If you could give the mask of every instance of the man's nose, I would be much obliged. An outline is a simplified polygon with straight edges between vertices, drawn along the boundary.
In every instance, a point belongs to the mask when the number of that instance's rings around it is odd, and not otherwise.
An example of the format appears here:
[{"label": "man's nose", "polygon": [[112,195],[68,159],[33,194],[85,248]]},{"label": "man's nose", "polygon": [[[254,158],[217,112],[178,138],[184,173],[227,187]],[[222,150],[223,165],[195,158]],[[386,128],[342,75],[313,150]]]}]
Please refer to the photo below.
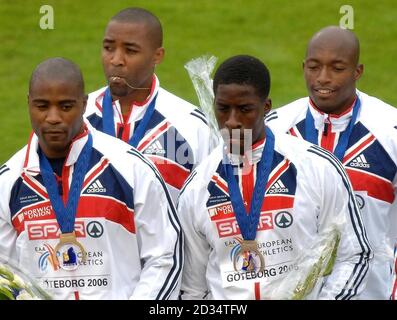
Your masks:
[{"label": "man's nose", "polygon": [[61,122],[62,120],[61,113],[60,115],[60,110],[55,106],[50,106],[47,112],[46,117],[46,121],[51,124],[56,124]]},{"label": "man's nose", "polygon": [[232,109],[225,123],[225,126],[230,130],[237,129],[241,129],[242,127],[242,125],[240,119],[238,110]]},{"label": "man's nose", "polygon": [[319,84],[324,85],[330,82],[331,80],[331,76],[329,71],[327,67],[322,67],[318,75],[317,80]]},{"label": "man's nose", "polygon": [[124,55],[121,49],[115,49],[111,57],[111,59],[110,61],[113,66],[120,66],[124,65]]}]

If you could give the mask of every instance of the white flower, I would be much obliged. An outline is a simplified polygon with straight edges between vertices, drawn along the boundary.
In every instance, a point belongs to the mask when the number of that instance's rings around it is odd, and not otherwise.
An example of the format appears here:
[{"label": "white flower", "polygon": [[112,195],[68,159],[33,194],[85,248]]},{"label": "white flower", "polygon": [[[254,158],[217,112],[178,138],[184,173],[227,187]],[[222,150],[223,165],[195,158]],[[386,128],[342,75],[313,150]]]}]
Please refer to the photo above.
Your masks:
[{"label": "white flower", "polygon": [[47,293],[35,283],[35,281],[26,274],[19,268],[14,264],[0,257],[0,300],[6,299],[7,300],[30,300],[51,299],[51,296]]},{"label": "white flower", "polygon": [[24,289],[26,286],[25,282],[23,281],[21,277],[16,274],[14,274],[14,278],[13,282],[17,288],[22,289]]},{"label": "white flower", "polygon": [[16,300],[39,300],[38,297],[32,297],[26,290],[22,290],[16,298]]},{"label": "white flower", "polygon": [[0,264],[0,277],[2,277],[12,281],[14,277],[13,273],[10,270],[10,269],[1,263]]},{"label": "white flower", "polygon": [[0,287],[9,287],[13,284],[10,281],[0,276]]}]

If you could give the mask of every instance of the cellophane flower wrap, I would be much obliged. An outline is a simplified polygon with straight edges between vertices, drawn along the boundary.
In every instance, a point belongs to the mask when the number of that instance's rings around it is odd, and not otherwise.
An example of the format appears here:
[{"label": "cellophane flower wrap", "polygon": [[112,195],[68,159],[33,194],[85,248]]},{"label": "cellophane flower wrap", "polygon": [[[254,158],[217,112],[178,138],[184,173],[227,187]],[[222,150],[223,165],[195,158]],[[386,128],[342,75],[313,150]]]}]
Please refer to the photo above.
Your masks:
[{"label": "cellophane flower wrap", "polygon": [[18,267],[15,263],[10,260],[0,256],[0,300],[50,300],[51,296],[46,292],[25,272]]}]

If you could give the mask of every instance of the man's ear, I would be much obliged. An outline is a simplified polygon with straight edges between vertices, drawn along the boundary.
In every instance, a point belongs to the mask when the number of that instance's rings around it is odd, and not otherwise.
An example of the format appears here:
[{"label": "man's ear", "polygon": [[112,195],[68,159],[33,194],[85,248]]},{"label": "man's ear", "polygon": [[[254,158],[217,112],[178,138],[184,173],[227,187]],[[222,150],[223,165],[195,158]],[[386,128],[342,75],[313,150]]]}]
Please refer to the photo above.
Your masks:
[{"label": "man's ear", "polygon": [[266,98],[265,102],[264,103],[264,115],[266,116],[270,111],[272,107],[272,102],[270,98]]},{"label": "man's ear", "polygon": [[162,62],[163,59],[165,54],[165,49],[162,47],[158,47],[160,48],[157,48],[155,53],[154,60],[154,67]]},{"label": "man's ear", "polygon": [[362,64],[358,64],[355,71],[355,79],[356,81],[360,79],[364,71],[364,65]]}]

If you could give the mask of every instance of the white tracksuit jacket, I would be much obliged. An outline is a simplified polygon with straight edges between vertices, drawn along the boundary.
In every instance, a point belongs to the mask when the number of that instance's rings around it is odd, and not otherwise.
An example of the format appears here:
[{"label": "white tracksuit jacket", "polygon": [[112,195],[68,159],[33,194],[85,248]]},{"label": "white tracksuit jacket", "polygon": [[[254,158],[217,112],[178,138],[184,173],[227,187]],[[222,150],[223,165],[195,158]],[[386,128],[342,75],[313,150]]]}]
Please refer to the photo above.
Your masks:
[{"label": "white tracksuit jacket", "polygon": [[[241,236],[231,203],[222,162],[222,146],[216,148],[190,176],[181,192],[177,209],[185,236],[185,261],[181,288],[183,299],[271,299],[274,293],[268,288],[290,272],[295,272],[297,257],[307,252],[319,233],[325,232],[336,221],[343,224],[341,241],[332,274],[324,278],[308,298],[313,299],[351,299],[361,291],[366,277],[371,252],[362,224],[357,205],[345,172],[340,163],[329,153],[318,147],[284,134],[275,135],[275,151],[264,203],[262,207],[256,237],[258,248],[264,257],[266,267],[263,272],[234,271],[233,258]],[[256,175],[256,165],[260,158],[264,146],[263,142],[255,147],[250,162],[253,166],[249,174],[242,175],[239,169],[239,185],[244,200],[249,207]]]},{"label": "white tracksuit jacket", "polygon": [[[371,246],[374,252],[374,258],[371,262],[367,285],[359,299],[389,299],[392,279],[393,249],[397,236],[397,208],[396,204],[397,184],[397,126],[397,109],[377,99],[357,90],[357,96],[361,103],[361,107],[355,124],[342,162],[349,176],[357,199]],[[274,131],[285,132],[303,139],[305,138],[305,120],[308,107],[315,121],[315,127],[318,132],[318,144],[330,151],[334,151],[341,133],[346,129],[352,115],[351,109],[338,117],[322,113],[311,104],[308,97],[295,101],[270,113],[266,118],[267,125]],[[328,128],[324,125],[328,121]]]},{"label": "white tracksuit jacket", "polygon": [[[144,103],[134,105],[126,123],[124,122],[119,101],[113,102],[115,131],[118,137],[124,141],[129,141],[144,115],[148,106],[158,92],[155,110],[147,126],[146,131],[137,148],[155,164],[164,179],[175,203],[182,186],[187,177],[197,164],[209,154],[210,131],[205,116],[194,106],[186,101],[161,88],[158,78],[154,76],[150,95]],[[102,105],[105,87],[91,93],[88,100],[85,116],[97,130],[103,131],[102,120]]]},{"label": "white tracksuit jacket", "polygon": [[[0,254],[14,261],[34,278],[56,299],[167,299],[178,295],[182,263],[181,230],[172,201],[164,182],[155,167],[137,151],[127,144],[91,128],[90,132],[93,138],[93,147],[78,206],[75,224],[77,239],[84,247],[88,254],[86,262],[73,271],[56,268],[49,255],[59,241],[59,227],[40,173],[37,135],[32,135],[28,145],[18,152],[6,163],[0,167]],[[62,182],[63,196],[67,194],[76,160],[87,140],[87,134],[73,143],[63,169]]]}]

